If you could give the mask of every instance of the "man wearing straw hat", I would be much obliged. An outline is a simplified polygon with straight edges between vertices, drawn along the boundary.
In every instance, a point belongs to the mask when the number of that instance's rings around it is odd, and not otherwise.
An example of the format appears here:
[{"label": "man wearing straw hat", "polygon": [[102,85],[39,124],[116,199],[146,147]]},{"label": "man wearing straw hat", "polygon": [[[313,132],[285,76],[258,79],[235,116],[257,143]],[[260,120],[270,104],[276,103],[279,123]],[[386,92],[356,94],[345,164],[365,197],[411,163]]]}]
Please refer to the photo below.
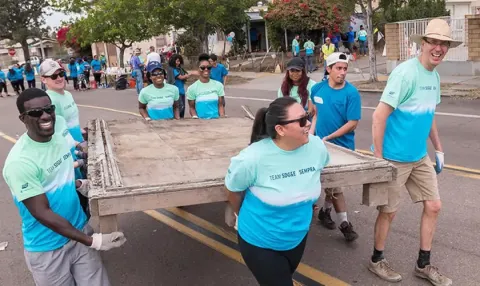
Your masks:
[{"label": "man wearing straw hat", "polygon": [[[430,253],[437,220],[441,207],[441,203],[436,176],[441,172],[444,165],[444,155],[434,116],[436,107],[440,102],[440,77],[435,69],[442,61],[449,49],[462,43],[451,39],[451,31],[447,22],[441,19],[434,19],[429,22],[424,35],[412,35],[411,39],[421,47],[421,54],[417,57],[400,64],[391,74],[379,103],[373,115],[373,143],[372,150],[375,156],[390,161],[397,169],[397,177],[394,181],[377,186],[380,190],[372,194],[388,192],[388,202],[384,205],[373,197],[373,203],[377,203],[379,212],[376,220],[374,232],[374,251],[368,266],[369,270],[385,280],[395,282],[402,280],[402,276],[391,268],[383,254],[390,226],[400,205],[401,193],[404,185],[414,203],[421,202],[423,206],[420,228],[420,247],[418,259],[414,267],[414,274],[418,277],[429,280],[433,285],[442,286],[452,285],[452,280],[441,274],[437,268],[430,264]],[[427,141],[429,137],[435,149],[436,164],[434,168],[427,154]]]}]

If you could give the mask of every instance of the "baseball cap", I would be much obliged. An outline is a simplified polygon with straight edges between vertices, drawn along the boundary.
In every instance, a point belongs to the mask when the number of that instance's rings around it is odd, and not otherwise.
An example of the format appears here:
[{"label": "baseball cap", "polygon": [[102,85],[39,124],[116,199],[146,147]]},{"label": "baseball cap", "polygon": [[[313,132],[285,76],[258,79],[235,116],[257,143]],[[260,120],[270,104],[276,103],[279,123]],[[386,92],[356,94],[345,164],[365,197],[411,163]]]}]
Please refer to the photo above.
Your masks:
[{"label": "baseball cap", "polygon": [[151,73],[152,72],[156,69],[161,69],[163,70],[162,64],[161,63],[156,61],[152,61],[151,63],[150,61],[147,67],[147,71]]},{"label": "baseball cap", "polygon": [[294,69],[303,70],[305,68],[305,64],[303,60],[302,59],[298,57],[295,57],[287,63],[287,70]]},{"label": "baseball cap", "polygon": [[63,69],[59,64],[59,63],[51,59],[45,59],[40,66],[40,76],[46,77],[51,76],[58,70],[63,70]]},{"label": "baseball cap", "polygon": [[340,52],[337,52],[333,53],[327,57],[326,62],[327,66],[330,66],[337,63],[347,63],[348,65],[348,56],[345,54]]}]

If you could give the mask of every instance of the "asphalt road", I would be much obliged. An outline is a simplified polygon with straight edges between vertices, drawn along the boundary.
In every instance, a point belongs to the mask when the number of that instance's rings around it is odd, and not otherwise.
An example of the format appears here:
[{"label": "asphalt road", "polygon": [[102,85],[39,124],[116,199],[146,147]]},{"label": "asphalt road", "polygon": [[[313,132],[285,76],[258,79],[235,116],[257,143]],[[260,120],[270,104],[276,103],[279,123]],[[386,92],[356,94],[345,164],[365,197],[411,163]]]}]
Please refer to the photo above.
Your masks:
[{"label": "asphalt road", "polygon": [[[102,254],[113,285],[257,285],[239,257],[235,242],[235,235],[223,223],[223,204],[211,204],[177,209],[124,214],[119,216],[119,224],[129,241],[122,247]],[[438,177],[443,201],[443,209],[439,221],[432,254],[432,262],[454,281],[454,285],[479,285],[480,245],[478,239],[480,220],[479,202],[480,170],[468,172],[447,170]],[[375,209],[361,205],[361,187],[354,187],[345,193],[349,210],[349,217],[360,236],[356,242],[347,245],[339,230],[326,230],[313,221],[302,265],[295,278],[304,285],[391,285],[375,277],[365,268],[373,248],[372,244],[373,226],[376,213]],[[444,99],[438,111],[446,114],[437,116],[440,133],[446,156],[446,164],[473,169],[480,169],[480,101],[471,101]],[[2,178],[0,182],[0,242],[8,241],[9,245],[5,251],[0,251],[0,286],[19,286],[34,285],[24,262],[20,220],[9,190]],[[396,218],[387,245],[386,256],[394,268],[403,274],[404,280],[396,285],[430,285],[414,277],[412,273],[418,250],[420,206],[411,204],[406,193],[404,203]],[[93,118],[116,119],[128,118],[137,113],[137,100],[134,91],[98,90],[74,94],[80,109],[82,124]],[[14,98],[0,99],[0,128],[4,139],[0,139],[0,161],[2,165],[14,139],[24,132],[24,127],[18,119]],[[254,112],[276,96],[275,92],[248,90],[237,87],[227,89],[227,116],[244,116],[240,106],[248,104]],[[378,102],[378,95],[363,93],[363,118],[357,130],[357,149],[368,149],[371,143],[371,110]],[[117,110],[104,110],[97,107],[109,108]]]}]

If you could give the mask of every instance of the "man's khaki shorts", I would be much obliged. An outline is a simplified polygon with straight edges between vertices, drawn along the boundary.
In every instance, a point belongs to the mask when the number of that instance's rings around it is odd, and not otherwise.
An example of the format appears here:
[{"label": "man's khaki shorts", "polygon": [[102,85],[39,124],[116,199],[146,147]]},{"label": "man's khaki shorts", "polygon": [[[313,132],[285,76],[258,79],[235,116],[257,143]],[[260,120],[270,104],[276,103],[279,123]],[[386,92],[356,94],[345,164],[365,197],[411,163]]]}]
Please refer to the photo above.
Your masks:
[{"label": "man's khaki shorts", "polygon": [[437,181],[437,176],[433,166],[427,154],[423,159],[416,162],[410,163],[398,163],[400,162],[388,161],[397,168],[397,176],[396,180],[386,183],[377,184],[371,185],[371,188],[381,188],[383,189],[388,188],[388,204],[379,206],[377,208],[380,212],[387,213],[391,213],[397,211],[401,201],[401,193],[404,186],[405,186],[410,195],[411,199],[414,203],[430,200],[439,200],[440,198]]}]

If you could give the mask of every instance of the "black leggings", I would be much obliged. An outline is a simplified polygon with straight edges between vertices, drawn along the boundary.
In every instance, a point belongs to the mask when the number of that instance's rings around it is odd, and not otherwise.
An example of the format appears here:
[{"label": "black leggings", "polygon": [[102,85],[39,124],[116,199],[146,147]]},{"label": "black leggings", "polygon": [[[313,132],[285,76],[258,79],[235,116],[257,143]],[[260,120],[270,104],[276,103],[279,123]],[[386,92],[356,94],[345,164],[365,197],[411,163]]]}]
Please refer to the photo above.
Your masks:
[{"label": "black leggings", "polygon": [[7,86],[5,82],[0,82],[0,93],[3,92],[7,93],[8,94]]},{"label": "black leggings", "polygon": [[99,73],[93,73],[93,74],[95,81],[96,82],[98,87],[100,86],[101,80],[101,75],[103,74]]},{"label": "black leggings", "polygon": [[34,78],[33,80],[27,81],[28,84],[28,88],[34,88],[36,87],[36,83]]},{"label": "black leggings", "polygon": [[238,242],[240,251],[247,266],[261,286],[293,286],[293,274],[296,270],[300,262],[304,252],[308,235],[293,249],[285,251],[277,251],[268,249],[260,248],[250,244],[244,240],[238,234]]}]

